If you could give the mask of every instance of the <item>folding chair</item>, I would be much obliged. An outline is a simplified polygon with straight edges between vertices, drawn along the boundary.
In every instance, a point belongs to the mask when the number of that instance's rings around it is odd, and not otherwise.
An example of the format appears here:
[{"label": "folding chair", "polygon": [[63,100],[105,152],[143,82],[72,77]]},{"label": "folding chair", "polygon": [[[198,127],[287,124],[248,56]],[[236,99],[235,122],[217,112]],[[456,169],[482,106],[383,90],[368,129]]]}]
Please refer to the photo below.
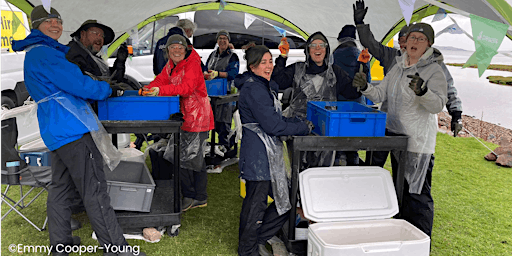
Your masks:
[{"label": "folding chair", "polygon": [[[46,217],[42,227],[37,226],[27,217],[21,211],[31,205],[43,192],[48,191],[48,187],[51,182],[51,166],[28,166],[20,157],[17,150],[17,143],[18,131],[15,117],[1,121],[2,144],[1,157],[2,155],[1,166],[1,184],[7,186],[4,192],[1,193],[1,201],[11,208],[1,217],[2,222],[7,215],[14,211],[33,226],[39,231],[44,230],[48,221],[48,217]],[[18,185],[20,190],[19,199],[18,201],[7,195],[10,188]],[[8,171],[7,165],[13,166],[13,163],[19,164],[19,168],[17,172]],[[36,193],[38,187],[42,189],[27,203],[25,203],[29,195]],[[23,186],[28,186],[31,188],[24,194]]]}]

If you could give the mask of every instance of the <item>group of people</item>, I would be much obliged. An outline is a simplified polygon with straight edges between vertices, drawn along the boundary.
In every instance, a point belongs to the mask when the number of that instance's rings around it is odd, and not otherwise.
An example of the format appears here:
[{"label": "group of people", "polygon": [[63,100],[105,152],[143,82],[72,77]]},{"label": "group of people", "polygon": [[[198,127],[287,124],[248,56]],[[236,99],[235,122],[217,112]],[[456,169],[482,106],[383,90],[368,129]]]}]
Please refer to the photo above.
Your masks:
[{"label": "group of people", "polygon": [[[286,65],[289,48],[285,38],[279,46],[281,53],[274,61],[271,52],[266,46],[256,45],[244,50],[248,70],[239,75],[239,58],[233,51],[229,32],[221,29],[216,36],[218,46],[204,64],[189,40],[197,26],[189,20],[181,20],[165,37],[158,41],[154,57],[155,80],[141,89],[146,96],[180,96],[180,110],[183,115],[181,134],[180,182],[182,190],[182,211],[207,205],[207,174],[203,151],[209,132],[215,128],[219,133],[219,143],[228,150],[235,142],[230,130],[234,106],[226,103],[213,114],[204,81],[223,77],[240,91],[238,105],[243,133],[239,158],[240,177],[246,180],[246,193],[240,215],[238,255],[271,255],[265,247],[266,242],[275,235],[288,219],[291,207],[284,155],[283,141],[287,143],[289,150],[293,142],[291,136],[309,135],[315,126],[306,119],[308,101],[349,101],[364,102],[364,96],[376,103],[382,103],[381,110],[387,112],[386,136],[407,135],[409,139],[407,151],[391,153],[393,170],[397,170],[398,157],[406,157],[405,185],[401,216],[430,236],[433,222],[433,200],[430,192],[437,126],[436,115],[446,105],[453,118],[452,127],[455,133],[462,128],[460,122],[462,110],[451,76],[443,63],[443,56],[434,46],[434,31],[429,24],[417,23],[403,29],[399,33],[400,50],[384,46],[374,39],[367,24],[363,22],[367,11],[362,0],[358,0],[354,6],[354,25],[344,26],[338,37],[339,45],[332,54],[326,36],[320,31],[309,36],[304,49],[306,61]],[[61,15],[52,7],[50,14],[41,6],[36,6],[31,13],[32,31],[26,39],[13,42],[13,50],[20,51],[25,50],[25,81],[28,92],[38,104],[38,117],[42,139],[51,151],[52,163],[52,184],[48,193],[47,209],[51,245],[72,245],[80,242],[72,233],[71,219],[73,199],[78,199],[86,210],[100,245],[127,245],[110,202],[103,170],[103,158],[90,133],[92,124],[85,122],[94,116],[94,102],[122,95],[127,86],[124,79],[125,65],[128,53],[125,45],[119,48],[114,66],[110,68],[96,53],[115,38],[112,29],[94,20],[88,20],[73,34],[71,42],[66,46],[57,42],[63,31]],[[306,152],[301,157],[301,168],[328,166],[345,155],[347,165],[361,165],[357,152],[342,152],[338,154],[323,152]],[[384,66],[385,76],[379,85],[371,85],[368,65],[357,60],[360,51],[356,43],[356,31],[362,44]],[[364,164],[383,166],[389,152],[373,152]],[[279,90],[291,88],[292,94],[289,106],[283,110],[277,95]],[[117,254],[106,251],[103,255],[134,255],[129,252]],[[274,203],[267,205],[267,195],[274,197]],[[64,252],[54,251],[52,255],[68,255]]]}]

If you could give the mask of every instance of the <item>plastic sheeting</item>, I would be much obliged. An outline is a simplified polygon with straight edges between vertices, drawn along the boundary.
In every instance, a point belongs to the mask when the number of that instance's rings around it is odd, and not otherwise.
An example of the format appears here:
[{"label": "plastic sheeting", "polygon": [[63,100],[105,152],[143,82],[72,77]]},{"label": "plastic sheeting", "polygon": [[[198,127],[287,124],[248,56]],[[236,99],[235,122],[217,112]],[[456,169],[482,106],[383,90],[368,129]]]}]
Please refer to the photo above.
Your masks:
[{"label": "plastic sheeting", "polygon": [[[61,105],[64,108],[83,124],[89,131],[96,145],[102,156],[104,161],[111,171],[115,169],[121,160],[122,154],[113,145],[111,139],[89,104],[83,105],[81,107],[77,107],[68,97],[75,97],[71,95],[66,95],[61,91],[46,97],[37,102],[39,104],[50,101],[54,101]],[[77,98],[76,98],[78,100],[82,100]]]},{"label": "plastic sheeting", "polygon": [[[206,140],[208,136],[208,132],[201,132],[199,133],[182,131],[180,135],[180,168],[197,171],[201,171],[205,163],[204,158],[204,149],[206,145]],[[163,157],[165,159],[174,164],[174,134],[171,134],[168,141]]]}]

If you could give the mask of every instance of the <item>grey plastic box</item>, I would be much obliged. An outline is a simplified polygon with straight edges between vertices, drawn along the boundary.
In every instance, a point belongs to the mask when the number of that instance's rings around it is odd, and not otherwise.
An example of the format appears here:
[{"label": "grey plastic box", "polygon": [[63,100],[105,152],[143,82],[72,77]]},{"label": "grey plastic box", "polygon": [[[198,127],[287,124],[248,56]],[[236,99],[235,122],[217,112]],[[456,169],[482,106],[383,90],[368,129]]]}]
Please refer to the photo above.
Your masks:
[{"label": "grey plastic box", "polygon": [[155,183],[145,163],[124,161],[121,161],[114,171],[110,171],[105,165],[104,170],[108,187],[107,189],[111,200],[111,204],[114,210],[119,210],[145,212],[150,212],[151,205],[155,188]]}]

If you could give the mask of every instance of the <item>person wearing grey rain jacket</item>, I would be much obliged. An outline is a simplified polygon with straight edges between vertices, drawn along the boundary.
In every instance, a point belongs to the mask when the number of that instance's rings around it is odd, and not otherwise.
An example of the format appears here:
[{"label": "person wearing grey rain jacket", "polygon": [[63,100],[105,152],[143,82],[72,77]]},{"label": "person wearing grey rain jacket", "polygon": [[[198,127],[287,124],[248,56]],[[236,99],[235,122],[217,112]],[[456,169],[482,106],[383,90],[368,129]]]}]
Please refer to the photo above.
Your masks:
[{"label": "person wearing grey rain jacket", "polygon": [[[396,63],[396,56],[401,56],[405,50],[405,40],[409,27],[405,26],[399,31],[399,38],[400,50],[383,45],[375,39],[370,29],[370,25],[363,22],[365,16],[368,8],[365,8],[363,0],[358,0],[354,6],[354,19],[361,44],[368,49],[369,53],[379,60],[384,69],[385,76]],[[445,64],[441,61],[437,62],[443,70],[447,81],[447,94],[448,100],[445,106],[452,117],[451,125],[451,129],[455,137],[462,128],[462,104],[461,100],[457,95],[457,91],[454,85],[454,81]],[[380,151],[376,152],[372,152],[370,165],[384,166],[388,153],[387,151]],[[387,103],[383,101],[381,108],[382,111],[387,112]],[[435,161],[433,155],[431,165]]]},{"label": "person wearing grey rain jacket", "polygon": [[[434,213],[434,206],[431,194],[431,175],[433,165],[429,165],[431,157],[435,150],[437,127],[437,113],[441,112],[447,100],[447,83],[442,68],[437,63],[443,60],[442,54],[436,49],[432,48],[434,31],[430,25],[423,23],[418,23],[411,26],[407,38],[407,51],[402,55],[396,57],[396,63],[378,86],[367,84],[364,73],[356,73],[353,82],[353,86],[359,88],[365,96],[377,103],[388,101],[387,120],[386,129],[393,134],[403,134],[409,136],[407,152],[393,152],[392,157],[396,161],[401,153],[406,155],[404,191],[401,213],[401,217],[417,227],[431,237]],[[392,170],[397,170],[395,165]]]},{"label": "person wearing grey rain jacket", "polygon": [[[277,98],[278,86],[271,78],[273,68],[272,55],[267,47],[260,45],[248,49],[245,54],[248,70],[235,78],[235,86],[240,90],[239,109],[243,132],[240,150],[240,158],[239,163],[240,175],[246,182],[246,193],[240,214],[239,241],[238,251],[239,255],[271,255],[265,248],[265,243],[279,231],[289,217],[291,206],[289,199],[289,184],[284,163],[283,146],[280,136],[301,135],[308,135],[313,128],[310,121],[302,121],[295,117],[289,118],[283,117],[281,113],[281,104]],[[267,207],[267,195],[272,196],[275,201]]]}]

